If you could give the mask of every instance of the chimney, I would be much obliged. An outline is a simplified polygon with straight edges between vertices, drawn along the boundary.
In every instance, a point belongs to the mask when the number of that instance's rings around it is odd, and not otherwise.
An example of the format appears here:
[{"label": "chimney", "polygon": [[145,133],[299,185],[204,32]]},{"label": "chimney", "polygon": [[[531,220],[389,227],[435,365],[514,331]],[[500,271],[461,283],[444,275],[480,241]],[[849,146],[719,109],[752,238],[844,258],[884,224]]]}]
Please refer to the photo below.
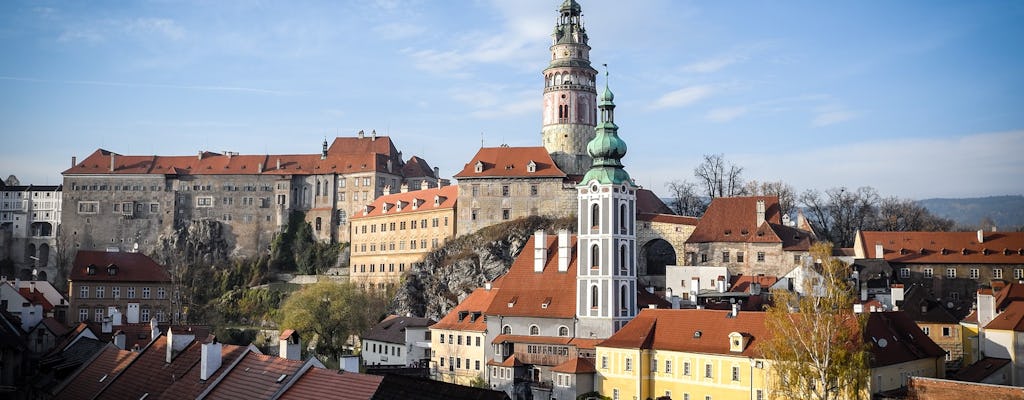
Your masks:
[{"label": "chimney", "polygon": [[388,172],[392,172],[393,167],[393,163],[391,159],[388,159],[386,162],[386,169]]},{"label": "chimney", "polygon": [[757,296],[761,295],[762,287],[760,282],[755,281],[750,284],[750,295]]},{"label": "chimney", "polygon": [[389,185],[385,185],[382,190],[382,194],[383,196],[387,196],[391,194],[391,186]]},{"label": "chimney", "polygon": [[[159,336],[160,332],[158,325],[157,327],[157,322],[155,318],[153,318],[148,322],[150,323],[151,337],[150,335],[151,340],[154,340]],[[138,306],[136,303],[136,307]]]},{"label": "chimney", "polygon": [[423,180],[420,184],[420,190],[425,190],[429,188],[429,181],[427,180]]},{"label": "chimney", "polygon": [[346,372],[359,373],[360,356],[356,355],[346,355],[340,357],[340,369]]},{"label": "chimney", "polygon": [[534,272],[543,272],[544,264],[545,266],[547,256],[546,239],[546,233],[542,230],[537,230],[534,235],[535,245],[535,249]]},{"label": "chimney", "polygon": [[110,161],[110,172],[114,172],[116,168],[116,154],[112,153],[111,152]]},{"label": "chimney", "polygon": [[358,131],[357,136],[358,139],[363,139],[364,137],[364,132],[365,131],[362,130]]},{"label": "chimney", "polygon": [[284,331],[279,338],[279,357],[292,360],[301,360],[301,341],[298,333],[294,329],[289,329]]},{"label": "chimney", "polygon": [[560,229],[558,233],[558,241],[559,245],[558,250],[558,272],[567,272],[569,265],[570,255],[570,237],[568,229]]},{"label": "chimney", "polygon": [[977,239],[979,244],[984,243],[984,231],[983,229],[979,229],[977,232]]},{"label": "chimney", "polygon": [[653,294],[655,290],[656,289],[652,286],[648,285],[645,289],[649,294]]},{"label": "chimney", "polygon": [[727,290],[724,277],[723,276],[719,276],[717,281],[716,282],[716,287],[719,293],[723,293]]},{"label": "chimney", "polygon": [[200,379],[205,381],[211,378],[213,374],[222,365],[222,344],[217,341],[216,337],[209,343],[203,343],[201,346],[201,350]]},{"label": "chimney", "polygon": [[765,201],[762,199],[757,200],[756,207],[756,218],[757,216],[756,225],[758,227],[765,222],[765,212],[766,214],[765,205]]},{"label": "chimney", "polygon": [[76,156],[72,156],[71,159],[71,167],[75,167],[77,164],[77,158]]},{"label": "chimney", "polygon": [[276,161],[276,169],[280,170],[281,168],[281,161],[279,157]]},{"label": "chimney", "polygon": [[105,317],[102,319],[101,328],[101,332],[105,334],[113,333],[112,332],[112,322],[110,317]]},{"label": "chimney", "polygon": [[696,303],[696,297],[699,292],[700,288],[700,277],[692,277],[691,279],[690,294],[690,298]]},{"label": "chimney", "polygon": [[203,151],[199,151],[198,154],[198,160],[202,160],[203,156]]},{"label": "chimney", "polygon": [[979,289],[977,293],[977,309],[978,327],[985,327],[990,322],[996,318],[996,305],[992,289]]},{"label": "chimney", "polygon": [[406,193],[409,191],[409,187],[408,183],[404,183],[404,182],[400,184],[400,192],[402,193]]},{"label": "chimney", "polygon": [[732,303],[731,308],[731,317],[737,317],[740,311],[740,304],[736,303]]},{"label": "chimney", "polygon": [[439,173],[439,167],[435,167],[433,168],[434,178],[440,178]]},{"label": "chimney", "polygon": [[[175,333],[169,327],[167,335],[167,355],[166,362],[171,363],[173,359],[173,356],[179,353],[187,347],[195,338],[194,334],[182,332]],[[155,318],[151,320],[155,324]]]},{"label": "chimney", "polygon": [[881,259],[884,258],[884,249],[882,244],[880,243],[876,243],[875,248],[875,258]]},{"label": "chimney", "polygon": [[118,348],[122,350],[126,350],[126,335],[123,331],[119,331],[113,335],[112,341],[114,345]]},{"label": "chimney", "polygon": [[128,303],[126,311],[126,322],[130,324],[139,323],[139,303]]},{"label": "chimney", "polygon": [[891,287],[891,299],[893,307],[893,311],[899,311],[899,306],[904,300],[904,284],[893,284]]},{"label": "chimney", "polygon": [[376,140],[377,135],[375,129],[371,131],[371,140],[374,141]]},{"label": "chimney", "polygon": [[488,281],[489,282],[485,282],[484,287],[485,290],[490,291],[492,288],[492,282]]},{"label": "chimney", "polygon": [[261,162],[259,163],[258,164],[258,173],[263,173],[264,164]]},{"label": "chimney", "polygon": [[328,144],[325,138],[322,144],[322,147],[321,160],[325,160],[327,158],[328,150]]},{"label": "chimney", "polygon": [[122,326],[122,315],[119,310],[116,306],[109,306],[108,309],[107,314],[110,319],[113,326]]}]

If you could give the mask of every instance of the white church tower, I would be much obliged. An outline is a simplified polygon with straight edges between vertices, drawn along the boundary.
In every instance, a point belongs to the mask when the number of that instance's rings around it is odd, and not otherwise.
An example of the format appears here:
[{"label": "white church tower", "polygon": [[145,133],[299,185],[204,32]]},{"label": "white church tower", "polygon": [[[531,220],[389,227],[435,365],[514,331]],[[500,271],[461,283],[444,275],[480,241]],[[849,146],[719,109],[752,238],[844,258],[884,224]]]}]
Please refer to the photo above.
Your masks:
[{"label": "white church tower", "polygon": [[636,242],[636,187],[620,161],[626,153],[626,144],[618,136],[614,118],[613,95],[608,87],[606,77],[606,86],[599,100],[601,122],[597,124],[594,139],[589,142],[587,149],[593,163],[578,186],[578,250],[576,315],[579,321],[577,336],[585,338],[607,338],[637,315]]}]

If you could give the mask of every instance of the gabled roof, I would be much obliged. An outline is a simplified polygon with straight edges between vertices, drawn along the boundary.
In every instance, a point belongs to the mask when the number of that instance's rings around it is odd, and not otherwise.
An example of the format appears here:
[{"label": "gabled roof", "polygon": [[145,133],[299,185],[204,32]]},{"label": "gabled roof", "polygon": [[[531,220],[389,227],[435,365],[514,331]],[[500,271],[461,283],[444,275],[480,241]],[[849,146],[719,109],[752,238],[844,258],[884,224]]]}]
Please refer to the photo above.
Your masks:
[{"label": "gabled roof", "polygon": [[32,304],[40,304],[45,314],[53,310],[54,305],[50,303],[42,293],[37,291],[33,291],[29,288],[22,288],[18,290],[19,294]]},{"label": "gabled roof", "polygon": [[[598,344],[599,347],[606,347],[636,349],[649,349],[716,354],[741,354],[745,356],[755,356],[756,345],[768,335],[763,312],[741,312],[734,317],[729,317],[731,311],[684,309],[643,309],[634,319],[608,339]],[[748,344],[741,353],[731,353],[729,335],[733,331],[750,337]]]},{"label": "gabled roof", "polygon": [[439,321],[430,327],[432,329],[439,329],[482,332],[487,329],[486,322],[483,315],[489,307],[498,289],[493,287],[491,290],[480,288],[476,289],[455,307]]},{"label": "gabled roof", "polygon": [[638,189],[636,192],[637,210],[638,214],[660,214],[670,216],[675,216],[671,209],[652,191],[645,189]]},{"label": "gabled roof", "polygon": [[64,349],[49,354],[40,361],[40,365],[57,371],[68,370],[77,368],[92,357],[104,347],[105,343],[95,339],[83,337],[68,346]]},{"label": "gabled roof", "polygon": [[1011,360],[1002,358],[986,357],[978,361],[957,371],[952,377],[953,380],[970,382],[980,382],[997,372],[1002,368],[1009,364]]},{"label": "gabled roof", "polygon": [[139,353],[119,349],[111,344],[106,344],[103,349],[96,353],[90,362],[84,364],[71,376],[63,384],[63,388],[55,394],[55,400],[87,400],[92,398],[105,386],[111,381],[137,357]]},{"label": "gabled roof", "polygon": [[[179,377],[164,391],[154,399],[176,400],[177,399],[194,399],[205,390],[214,379],[248,351],[248,347],[244,346],[230,345],[224,344],[221,348],[221,366],[212,374],[210,379],[205,380],[201,380],[201,352],[200,358],[196,360],[184,376]],[[151,396],[147,398],[155,398]]]},{"label": "gabled roof", "polygon": [[361,337],[365,340],[373,340],[387,343],[402,344],[406,343],[405,333],[407,328],[426,328],[436,322],[427,318],[415,317],[396,316],[392,315],[378,323]]},{"label": "gabled roof", "polygon": [[916,322],[922,322],[944,324],[958,324],[960,320],[944,307],[942,303],[934,300],[935,296],[927,292],[926,287],[915,285],[906,291],[903,302],[900,309]]},{"label": "gabled roof", "polygon": [[52,317],[47,317],[40,321],[39,326],[47,329],[57,337],[61,337],[69,332],[69,328],[63,324],[59,321]]},{"label": "gabled roof", "polygon": [[989,330],[1005,330],[1019,332],[1024,332],[1024,301],[1016,301],[1011,303],[1000,313],[983,328]]},{"label": "gabled roof", "polygon": [[203,399],[269,399],[287,383],[294,378],[295,374],[304,366],[304,362],[296,360],[290,360],[278,357],[247,352],[239,363],[224,375],[206,395]]},{"label": "gabled roof", "polygon": [[897,312],[870,312],[864,331],[863,339],[871,345],[872,360],[871,367],[878,367],[913,361],[925,358],[933,358],[944,357],[945,351],[927,336],[905,312],[895,311]]},{"label": "gabled roof", "polygon": [[700,220],[695,217],[684,216],[668,214],[646,213],[639,213],[637,217],[640,221],[667,223],[682,225],[696,226]]},{"label": "gabled roof", "polygon": [[583,349],[592,349],[596,345],[601,342],[601,339],[590,339],[575,337],[538,336],[520,335],[509,335],[503,334],[495,337],[492,341],[493,344],[504,343],[539,344],[547,344],[568,345]]},{"label": "gabled roof", "polygon": [[574,374],[584,374],[595,373],[596,369],[593,363],[590,359],[576,357],[566,361],[552,368],[552,371],[556,372]]},{"label": "gabled roof", "polygon": [[151,396],[159,395],[178,379],[182,377],[200,359],[200,345],[199,341],[193,341],[172,359],[170,364],[166,363],[168,340],[167,335],[162,335],[151,343],[105,388],[100,393],[97,399],[137,399],[147,393]]},{"label": "gabled roof", "polygon": [[731,292],[750,293],[751,285],[756,282],[760,284],[763,292],[767,292],[774,285],[778,282],[778,277],[774,276],[756,275],[747,275],[740,274],[731,277],[731,286],[729,290]]},{"label": "gabled roof", "polygon": [[406,178],[417,178],[421,177],[428,178],[438,178],[431,167],[427,162],[427,161],[417,156],[412,156],[405,164],[402,170],[402,175]]},{"label": "gabled roof", "polygon": [[[781,212],[777,196],[749,196],[747,197],[722,197],[714,198],[686,243],[703,243],[724,242],[747,243],[781,243],[785,251],[807,250],[814,237],[810,232],[786,226],[781,223]],[[764,221],[758,224],[757,211],[758,201],[763,201],[765,205]]]},{"label": "gabled roof", "polygon": [[87,250],[79,250],[76,254],[68,280],[76,282],[92,281],[142,282],[171,283],[171,278],[165,267],[158,264],[146,255],[140,253],[95,251]]},{"label": "gabled roof", "polygon": [[299,377],[297,381],[285,391],[279,400],[306,400],[313,399],[328,400],[362,400],[373,399],[383,380],[383,376],[355,373],[349,373],[318,368],[311,368]]},{"label": "gabled roof", "polygon": [[537,239],[536,235],[531,236],[523,250],[502,278],[501,285],[489,307],[486,314],[491,315],[557,318],[571,318],[575,316],[577,256],[577,240],[575,235],[570,235],[569,258],[568,269],[564,272],[558,272],[558,235],[550,235],[546,236],[546,258],[543,272],[534,272],[534,244]]},{"label": "gabled roof", "polygon": [[[454,175],[455,179],[472,178],[521,177],[556,177],[565,178],[566,174],[558,168],[545,148],[541,146],[535,147],[486,147],[480,148],[474,157],[465,165],[463,170]],[[528,166],[532,161],[535,165],[535,172],[528,172]],[[482,167],[481,172],[475,172],[478,164]]]},{"label": "gabled roof", "polygon": [[[933,264],[950,263],[1000,264],[1024,264],[1024,232],[982,232],[983,241],[978,242],[978,232],[896,232],[864,231],[857,236],[858,255],[863,254],[863,258],[883,258],[889,262]],[[883,255],[876,254],[876,247],[879,243],[883,248]]]},{"label": "gabled roof", "polygon": [[1024,302],[1024,285],[1016,282],[1011,282],[994,294],[995,295],[994,299],[997,310],[1001,310],[1007,307],[1014,302]]},{"label": "gabled roof", "polygon": [[[446,186],[439,188],[435,188],[397,193],[379,197],[366,207],[368,211],[353,213],[349,218],[357,219],[399,214],[405,215],[418,212],[431,211],[455,208],[458,198],[458,186]],[[434,205],[436,196],[438,204]]]}]

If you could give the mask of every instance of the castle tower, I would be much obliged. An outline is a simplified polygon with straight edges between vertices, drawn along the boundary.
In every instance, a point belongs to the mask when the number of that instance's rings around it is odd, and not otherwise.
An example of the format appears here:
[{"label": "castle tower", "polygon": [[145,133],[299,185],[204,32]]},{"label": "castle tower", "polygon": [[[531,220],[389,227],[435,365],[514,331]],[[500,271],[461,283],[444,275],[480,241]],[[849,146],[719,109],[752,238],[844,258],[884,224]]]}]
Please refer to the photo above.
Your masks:
[{"label": "castle tower", "polygon": [[579,176],[586,172],[591,160],[586,151],[587,144],[594,136],[594,128],[597,123],[595,82],[597,71],[590,65],[588,38],[583,24],[581,6],[574,0],[565,0],[559,10],[559,15],[552,37],[551,62],[544,72],[544,96],[542,131],[542,142],[556,164],[566,174]]},{"label": "castle tower", "polygon": [[626,144],[618,137],[614,117],[613,95],[606,85],[599,103],[601,122],[597,125],[594,138],[588,143],[587,150],[594,161],[578,186],[578,249],[576,314],[579,321],[578,332],[579,337],[608,338],[637,314],[636,192],[637,188],[620,161],[626,153]]}]

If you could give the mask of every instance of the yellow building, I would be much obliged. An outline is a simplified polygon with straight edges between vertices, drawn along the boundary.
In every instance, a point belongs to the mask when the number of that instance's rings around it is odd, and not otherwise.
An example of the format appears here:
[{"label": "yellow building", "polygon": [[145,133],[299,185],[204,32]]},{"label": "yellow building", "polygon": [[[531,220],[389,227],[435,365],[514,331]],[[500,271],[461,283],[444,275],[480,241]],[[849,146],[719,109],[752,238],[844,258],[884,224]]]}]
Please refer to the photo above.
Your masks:
[{"label": "yellow building", "polygon": [[455,235],[456,219],[456,207],[458,188],[453,186],[439,188],[411,191],[385,195],[366,206],[364,210],[351,217],[351,239],[350,280],[364,289],[371,288],[383,290],[397,285],[406,272],[410,271],[414,263],[421,262],[425,255],[440,246]]},{"label": "yellow building", "polygon": [[485,378],[486,366],[486,350],[489,345],[486,339],[487,325],[485,321],[484,313],[494,297],[497,290],[492,290],[489,286],[474,291],[438,322],[430,327],[431,335],[431,370],[436,380],[468,386],[475,377]]}]

